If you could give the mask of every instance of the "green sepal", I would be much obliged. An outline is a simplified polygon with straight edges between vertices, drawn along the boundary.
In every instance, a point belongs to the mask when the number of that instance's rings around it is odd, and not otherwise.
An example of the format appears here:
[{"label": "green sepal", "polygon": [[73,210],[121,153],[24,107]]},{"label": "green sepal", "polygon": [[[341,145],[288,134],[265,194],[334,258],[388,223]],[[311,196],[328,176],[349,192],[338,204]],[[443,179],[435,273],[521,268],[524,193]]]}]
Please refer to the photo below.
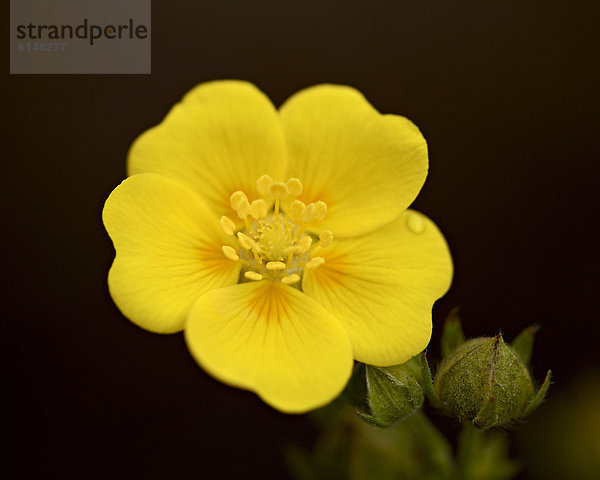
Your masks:
[{"label": "green sepal", "polygon": [[542,385],[532,401],[524,412],[523,417],[525,417],[529,415],[538,408],[543,401],[548,391],[551,382],[551,378],[552,372],[549,370]]},{"label": "green sepal", "polygon": [[423,390],[419,382],[420,371],[418,359],[414,358],[404,364],[385,368],[365,365],[364,370],[366,389],[366,400],[357,408],[357,415],[367,423],[380,427],[388,427],[405,418],[413,413],[422,406],[424,399]]},{"label": "green sepal", "polygon": [[445,320],[441,338],[441,348],[442,358],[445,359],[465,341],[465,337],[462,328],[460,319],[458,313],[458,307],[454,307],[450,312]]},{"label": "green sepal", "polygon": [[516,337],[511,344],[511,346],[519,356],[523,362],[527,365],[529,364],[531,359],[535,335],[539,329],[539,325],[535,324],[526,328],[520,333]]},{"label": "green sepal", "polygon": [[431,405],[435,407],[439,407],[439,402],[435,394],[434,389],[432,376],[431,372],[426,355],[426,352],[423,352],[420,357],[421,357],[421,384],[424,393]]},{"label": "green sepal", "polygon": [[494,397],[489,397],[473,421],[473,424],[482,430],[486,430],[494,426],[498,423],[498,406],[496,401]]}]

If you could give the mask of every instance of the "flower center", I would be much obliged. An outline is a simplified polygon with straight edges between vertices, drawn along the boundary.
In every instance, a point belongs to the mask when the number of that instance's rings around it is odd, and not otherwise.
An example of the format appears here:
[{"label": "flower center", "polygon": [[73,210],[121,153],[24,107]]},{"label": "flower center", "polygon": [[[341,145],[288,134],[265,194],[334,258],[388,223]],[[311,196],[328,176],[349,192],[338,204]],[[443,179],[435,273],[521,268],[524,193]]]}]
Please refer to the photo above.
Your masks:
[{"label": "flower center", "polygon": [[[276,182],[268,175],[263,175],[256,182],[261,197],[250,202],[243,191],[235,191],[230,198],[230,203],[240,219],[244,220],[244,227],[240,229],[233,220],[224,215],[219,222],[225,233],[235,237],[239,246],[237,249],[228,245],[222,247],[223,254],[231,260],[241,262],[243,279],[248,280],[261,280],[265,278],[292,285],[300,281],[305,268],[316,268],[324,263],[324,258],[314,255],[322,248],[326,248],[332,243],[333,235],[331,231],[325,230],[318,236],[305,232],[305,226],[314,220],[319,221],[323,220],[327,212],[327,206],[322,200],[306,205],[296,198],[302,193],[303,185],[298,178],[290,178],[286,183]],[[285,211],[281,210],[282,202],[285,206]]]}]

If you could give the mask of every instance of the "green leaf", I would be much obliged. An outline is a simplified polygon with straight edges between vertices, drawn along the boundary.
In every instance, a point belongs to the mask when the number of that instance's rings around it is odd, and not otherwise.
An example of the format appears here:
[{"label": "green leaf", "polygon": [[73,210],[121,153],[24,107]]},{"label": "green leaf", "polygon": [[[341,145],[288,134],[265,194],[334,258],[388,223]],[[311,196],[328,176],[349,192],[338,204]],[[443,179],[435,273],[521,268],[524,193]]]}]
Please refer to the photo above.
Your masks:
[{"label": "green leaf", "polygon": [[442,333],[441,342],[441,346],[442,358],[446,358],[458,347],[465,341],[465,337],[462,328],[460,319],[458,313],[458,307],[454,307],[450,312],[445,321]]}]

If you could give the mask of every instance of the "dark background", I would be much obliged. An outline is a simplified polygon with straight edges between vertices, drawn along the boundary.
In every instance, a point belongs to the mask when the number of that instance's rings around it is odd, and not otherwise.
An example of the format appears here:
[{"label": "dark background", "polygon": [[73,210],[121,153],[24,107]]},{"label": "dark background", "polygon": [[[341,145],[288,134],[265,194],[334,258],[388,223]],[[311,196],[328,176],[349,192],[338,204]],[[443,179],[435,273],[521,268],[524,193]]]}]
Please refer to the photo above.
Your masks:
[{"label": "dark background", "polygon": [[181,335],[159,336],[140,330],[121,316],[108,295],[105,278],[114,253],[99,217],[104,200],[125,175],[125,156],[130,143],[142,131],[160,121],[173,103],[195,84],[211,79],[238,78],[253,81],[278,105],[298,89],[325,81],[357,86],[380,111],[407,115],[422,129],[430,148],[430,175],[414,206],[434,219],[448,238],[455,262],[453,289],[434,307],[434,355],[443,319],[452,306],[461,305],[465,331],[473,336],[503,331],[509,339],[533,321],[541,324],[533,365],[539,380],[549,367],[555,372],[555,391],[566,387],[579,370],[598,364],[598,162],[600,147],[597,134],[599,69],[598,11],[593,2],[366,2],[293,2],[178,2],[152,2],[152,75],[5,75],[5,153],[2,195],[2,315],[4,427],[11,446],[5,453],[16,478],[288,478],[279,449],[291,441],[309,445],[315,433],[305,417],[280,415],[249,393],[223,386],[198,368],[187,352]]}]

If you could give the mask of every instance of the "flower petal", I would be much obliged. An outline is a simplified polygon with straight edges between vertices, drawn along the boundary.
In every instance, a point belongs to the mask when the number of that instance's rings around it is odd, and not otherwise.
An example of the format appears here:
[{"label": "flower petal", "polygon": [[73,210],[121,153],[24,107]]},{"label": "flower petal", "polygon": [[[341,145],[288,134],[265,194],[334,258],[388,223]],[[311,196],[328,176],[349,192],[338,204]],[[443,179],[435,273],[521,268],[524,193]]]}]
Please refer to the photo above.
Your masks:
[{"label": "flower petal", "polygon": [[169,333],[181,330],[190,307],[197,298],[208,290],[236,283],[239,277],[240,264],[226,258],[220,249],[223,244],[233,245],[232,238],[225,235],[209,209],[191,190],[175,181],[155,174],[141,174],[130,177],[124,181],[111,193],[104,206],[103,217],[104,224],[114,244],[116,256],[109,273],[108,281],[111,296],[123,314],[136,324],[148,330],[161,333]]},{"label": "flower petal", "polygon": [[338,240],[330,247],[319,251],[318,255],[325,258],[325,263],[314,270],[306,270],[303,280],[303,290],[336,316],[342,323],[350,335],[356,360],[376,366],[388,366],[402,363],[423,350],[429,342],[431,333],[431,311],[433,303],[446,292],[450,285],[452,276],[452,262],[445,239],[431,220],[419,213],[410,210],[403,213],[393,222],[371,234],[358,238]]},{"label": "flower petal", "polygon": [[250,83],[230,80],[204,83],[191,90],[182,101],[174,106],[161,124],[143,133],[132,145],[128,159],[128,170],[130,175],[139,173],[154,172],[180,181],[194,190],[219,215],[233,215],[229,202],[230,195],[237,190],[242,190],[253,198],[257,197],[255,182],[261,175],[268,174],[275,178],[283,177],[286,167],[286,147],[276,110],[268,98]]},{"label": "flower petal", "polygon": [[192,307],[185,329],[185,337],[190,351],[200,365],[216,378],[231,385],[254,391],[267,403],[285,413],[301,413],[328,403],[342,391],[350,376],[352,368],[352,352],[348,335],[338,320],[315,301],[297,290],[279,282],[265,281],[246,283],[211,291],[201,297]]},{"label": "flower petal", "polygon": [[280,108],[280,115],[289,150],[288,176],[300,178],[306,188],[300,198],[306,203],[319,200],[325,201],[328,206],[327,218],[316,229],[330,229],[338,237],[360,235],[371,231],[391,221],[411,204],[422,187],[427,174],[428,162],[426,142],[417,127],[407,119],[400,116],[379,114],[358,91],[349,87],[334,85],[320,85],[297,92]]}]

